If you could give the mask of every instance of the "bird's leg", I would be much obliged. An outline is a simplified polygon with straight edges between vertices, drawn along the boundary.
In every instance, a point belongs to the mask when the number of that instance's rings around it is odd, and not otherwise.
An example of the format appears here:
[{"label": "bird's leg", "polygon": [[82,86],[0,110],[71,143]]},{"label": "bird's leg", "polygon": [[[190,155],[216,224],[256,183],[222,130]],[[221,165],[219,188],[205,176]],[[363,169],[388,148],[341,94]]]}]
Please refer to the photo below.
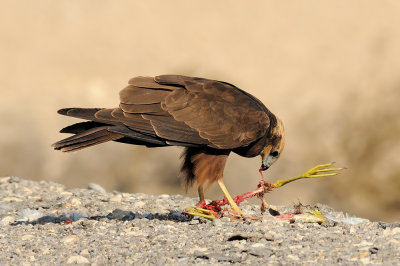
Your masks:
[{"label": "bird's leg", "polygon": [[239,208],[235,202],[230,195],[227,189],[222,180],[222,178],[221,178],[217,180],[217,182],[221,189],[225,197],[230,205],[232,210],[242,216],[244,216],[244,214]]},{"label": "bird's leg", "polygon": [[201,184],[198,188],[199,201],[197,205],[198,206],[200,207],[207,203],[205,203],[204,190],[202,185]]},{"label": "bird's leg", "polygon": [[299,176],[282,180],[279,180],[272,184],[273,188],[278,188],[296,180],[306,178],[314,178],[330,176],[334,176],[338,174],[338,173],[334,171],[339,171],[344,169],[342,168],[327,168],[333,165],[333,163],[327,163],[329,164],[324,164],[315,166],[315,167],[310,169]]}]

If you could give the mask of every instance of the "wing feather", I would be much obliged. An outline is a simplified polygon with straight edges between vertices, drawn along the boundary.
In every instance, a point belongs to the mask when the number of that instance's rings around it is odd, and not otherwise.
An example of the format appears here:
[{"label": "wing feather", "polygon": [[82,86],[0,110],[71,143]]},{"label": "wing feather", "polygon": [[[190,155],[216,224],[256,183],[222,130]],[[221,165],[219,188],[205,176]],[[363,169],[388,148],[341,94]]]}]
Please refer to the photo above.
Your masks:
[{"label": "wing feather", "polygon": [[161,107],[160,103],[144,104],[126,104],[122,103],[121,102],[120,107],[124,112],[136,114],[144,114],[142,113],[151,114],[164,114],[166,113]]},{"label": "wing feather", "polygon": [[135,77],[129,80],[128,84],[133,85],[137,87],[148,89],[159,89],[170,90],[174,89],[170,86],[167,86],[160,83],[157,83],[154,78],[150,77],[146,77],[138,76],[140,77]]},{"label": "wing feather", "polygon": [[137,87],[133,85],[129,85],[129,86],[123,89],[120,93],[120,99],[121,103],[126,104],[147,104],[158,103],[162,101],[165,97],[169,95],[170,91],[157,89]]},{"label": "wing feather", "polygon": [[183,122],[175,120],[172,116],[163,116],[143,115],[144,118],[149,120],[155,131],[157,135],[168,140],[188,143],[201,144],[211,144],[205,139],[201,138],[198,132],[194,129],[189,127]]}]

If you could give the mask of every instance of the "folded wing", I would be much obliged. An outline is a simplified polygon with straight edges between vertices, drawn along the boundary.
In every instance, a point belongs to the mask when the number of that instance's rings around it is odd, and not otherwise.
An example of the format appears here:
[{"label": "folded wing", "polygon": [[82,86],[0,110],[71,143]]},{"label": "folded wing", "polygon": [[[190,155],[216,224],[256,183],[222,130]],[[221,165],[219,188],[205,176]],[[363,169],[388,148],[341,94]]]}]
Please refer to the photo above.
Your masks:
[{"label": "folded wing", "polygon": [[137,77],[130,80],[129,85],[120,92],[120,107],[111,109],[99,108],[73,108],[61,109],[58,113],[88,120],[92,122],[77,123],[64,129],[60,132],[73,133],[77,134],[53,145],[57,148],[66,151],[75,150],[111,140],[133,144],[152,146],[161,146],[174,145],[192,147],[208,147],[218,149],[234,149],[247,146],[256,141],[266,134],[270,123],[267,110],[257,99],[232,85],[228,83],[212,80],[174,75],[164,75],[155,77]]}]

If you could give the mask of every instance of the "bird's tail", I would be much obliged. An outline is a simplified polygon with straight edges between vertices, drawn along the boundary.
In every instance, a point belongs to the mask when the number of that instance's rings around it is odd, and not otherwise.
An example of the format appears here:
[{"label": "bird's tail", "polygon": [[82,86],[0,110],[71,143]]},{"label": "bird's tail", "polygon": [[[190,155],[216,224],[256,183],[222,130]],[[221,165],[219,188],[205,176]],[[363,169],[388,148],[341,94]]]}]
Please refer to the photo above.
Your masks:
[{"label": "bird's tail", "polygon": [[107,130],[109,126],[105,126],[103,125],[99,126],[95,126],[89,129],[85,128],[89,122],[85,122],[83,123],[79,123],[66,128],[61,132],[76,133],[76,134],[72,136],[59,141],[51,145],[57,150],[60,150],[64,152],[69,152],[79,150],[85,148],[102,143],[119,139],[123,137],[123,136],[119,134],[113,133]]}]

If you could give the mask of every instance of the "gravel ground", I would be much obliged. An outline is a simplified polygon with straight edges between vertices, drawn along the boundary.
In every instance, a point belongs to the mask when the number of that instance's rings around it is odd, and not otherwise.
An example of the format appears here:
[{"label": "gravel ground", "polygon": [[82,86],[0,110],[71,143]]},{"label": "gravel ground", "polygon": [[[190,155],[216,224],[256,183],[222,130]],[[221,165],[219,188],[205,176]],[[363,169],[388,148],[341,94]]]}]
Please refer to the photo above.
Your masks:
[{"label": "gravel ground", "polygon": [[[62,185],[51,182],[34,182],[15,177],[0,178],[0,265],[11,265],[34,264],[38,265],[61,264],[123,265],[128,264],[263,264],[398,264],[400,260],[400,223],[371,222],[363,219],[352,219],[323,205],[316,206],[326,216],[332,218],[321,224],[297,221],[291,222],[274,217],[269,213],[259,216],[259,206],[242,203],[241,207],[246,213],[261,217],[260,221],[238,220],[232,221],[227,217],[212,221],[201,218],[190,218],[179,213],[186,207],[194,205],[197,200],[178,195],[162,195],[156,196],[115,192],[109,193],[97,184],[89,184],[88,189],[67,189]],[[282,213],[294,211],[294,207],[281,206],[276,209]]]}]

